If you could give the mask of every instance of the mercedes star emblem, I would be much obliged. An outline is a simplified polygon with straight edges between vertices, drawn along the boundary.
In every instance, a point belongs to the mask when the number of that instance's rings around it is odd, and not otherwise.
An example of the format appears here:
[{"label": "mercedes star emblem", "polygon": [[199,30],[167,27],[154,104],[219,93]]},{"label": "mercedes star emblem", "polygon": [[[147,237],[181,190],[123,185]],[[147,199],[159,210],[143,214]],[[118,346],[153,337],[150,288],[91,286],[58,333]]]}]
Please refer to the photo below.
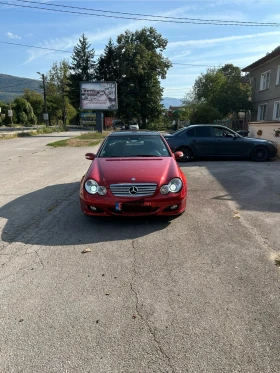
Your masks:
[{"label": "mercedes star emblem", "polygon": [[138,190],[138,188],[134,186],[132,187],[130,187],[129,192],[129,193],[133,195],[137,194]]}]

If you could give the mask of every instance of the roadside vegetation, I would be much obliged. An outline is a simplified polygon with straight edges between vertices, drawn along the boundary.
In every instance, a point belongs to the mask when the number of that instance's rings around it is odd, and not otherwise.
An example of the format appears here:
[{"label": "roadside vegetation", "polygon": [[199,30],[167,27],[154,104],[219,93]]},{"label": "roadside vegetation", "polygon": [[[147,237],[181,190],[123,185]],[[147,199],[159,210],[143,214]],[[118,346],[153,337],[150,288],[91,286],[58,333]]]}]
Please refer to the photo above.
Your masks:
[{"label": "roadside vegetation", "polygon": [[100,144],[102,141],[109,133],[110,132],[106,131],[102,133],[94,132],[89,132],[81,135],[74,138],[62,140],[47,144],[48,146],[57,147],[81,147],[94,146]]},{"label": "roadside vegetation", "polygon": [[1,131],[0,134],[0,140],[3,139],[11,139],[21,137],[25,137],[36,136],[40,135],[53,133],[56,132],[61,132],[66,130],[62,128],[64,127],[57,126],[55,127],[48,127],[42,126],[42,127],[35,130],[18,132],[6,134],[1,134]]},{"label": "roadside vegetation", "polygon": [[[50,70],[44,74],[47,110],[51,125],[62,126],[65,130],[68,125],[80,125],[80,81],[112,81],[117,83],[118,95],[118,110],[106,112],[104,116],[120,120],[126,124],[135,122],[139,124],[141,129],[165,130],[189,124],[212,123],[217,120],[227,120],[236,119],[239,112],[245,112],[251,110],[251,86],[248,76],[244,76],[240,68],[230,63],[218,68],[209,68],[196,79],[193,87],[185,96],[180,107],[172,107],[166,111],[161,103],[164,90],[161,86],[161,80],[166,78],[168,71],[172,66],[171,61],[163,55],[169,42],[154,27],[145,27],[139,30],[133,31],[127,30],[114,40],[110,38],[103,52],[96,59],[95,52],[84,33],[82,34],[69,60],[54,61]],[[26,89],[21,97],[17,97],[9,104],[0,102],[1,111],[0,120],[0,125],[12,126],[14,121],[22,126],[31,126],[43,122],[44,103],[43,94],[32,90]],[[41,88],[43,93],[43,84]]]}]

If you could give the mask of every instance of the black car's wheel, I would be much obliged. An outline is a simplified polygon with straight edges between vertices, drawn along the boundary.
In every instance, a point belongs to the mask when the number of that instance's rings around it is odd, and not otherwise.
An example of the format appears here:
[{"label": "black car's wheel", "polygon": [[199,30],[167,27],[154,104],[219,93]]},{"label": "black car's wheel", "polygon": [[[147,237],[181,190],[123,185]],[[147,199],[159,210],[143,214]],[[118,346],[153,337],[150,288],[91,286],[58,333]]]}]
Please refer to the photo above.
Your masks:
[{"label": "black car's wheel", "polygon": [[256,162],[262,162],[266,161],[269,157],[269,150],[264,146],[256,146],[252,151],[251,155],[251,159]]},{"label": "black car's wheel", "polygon": [[179,158],[178,161],[183,162],[187,162],[191,161],[192,158],[193,160],[193,153],[190,148],[186,147],[182,147],[176,150],[179,151],[183,152],[183,157]]}]

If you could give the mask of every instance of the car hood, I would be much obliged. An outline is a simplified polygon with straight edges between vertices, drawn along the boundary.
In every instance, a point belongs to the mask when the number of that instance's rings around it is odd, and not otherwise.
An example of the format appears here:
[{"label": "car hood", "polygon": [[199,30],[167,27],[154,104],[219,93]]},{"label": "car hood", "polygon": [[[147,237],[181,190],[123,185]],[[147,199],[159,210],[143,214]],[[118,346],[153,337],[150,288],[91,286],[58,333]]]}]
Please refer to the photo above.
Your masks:
[{"label": "car hood", "polygon": [[87,174],[87,178],[92,178],[102,185],[108,187],[112,184],[123,183],[152,183],[161,184],[168,183],[173,177],[180,177],[180,173],[176,162],[173,157],[159,157],[155,158],[96,158],[92,163]]},{"label": "car hood", "polygon": [[248,142],[253,142],[261,144],[264,144],[271,141],[269,140],[264,139],[249,137],[243,137],[244,140]]}]

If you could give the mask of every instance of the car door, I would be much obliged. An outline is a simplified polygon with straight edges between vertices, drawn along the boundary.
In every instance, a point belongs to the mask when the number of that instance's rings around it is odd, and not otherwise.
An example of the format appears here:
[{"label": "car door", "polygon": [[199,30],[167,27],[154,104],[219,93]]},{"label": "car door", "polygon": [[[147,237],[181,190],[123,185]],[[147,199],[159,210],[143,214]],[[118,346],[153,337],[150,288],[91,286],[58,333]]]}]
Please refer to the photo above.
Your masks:
[{"label": "car door", "polygon": [[246,143],[243,137],[236,136],[231,130],[226,128],[220,127],[213,127],[213,134],[215,139],[216,155],[219,156],[242,156],[246,155],[247,149]]},{"label": "car door", "polygon": [[190,140],[190,144],[191,146],[194,150],[196,155],[201,156],[211,156],[215,155],[215,140],[212,134],[211,126],[204,125],[206,126],[199,126],[195,127],[195,135],[196,136],[191,139]]}]

